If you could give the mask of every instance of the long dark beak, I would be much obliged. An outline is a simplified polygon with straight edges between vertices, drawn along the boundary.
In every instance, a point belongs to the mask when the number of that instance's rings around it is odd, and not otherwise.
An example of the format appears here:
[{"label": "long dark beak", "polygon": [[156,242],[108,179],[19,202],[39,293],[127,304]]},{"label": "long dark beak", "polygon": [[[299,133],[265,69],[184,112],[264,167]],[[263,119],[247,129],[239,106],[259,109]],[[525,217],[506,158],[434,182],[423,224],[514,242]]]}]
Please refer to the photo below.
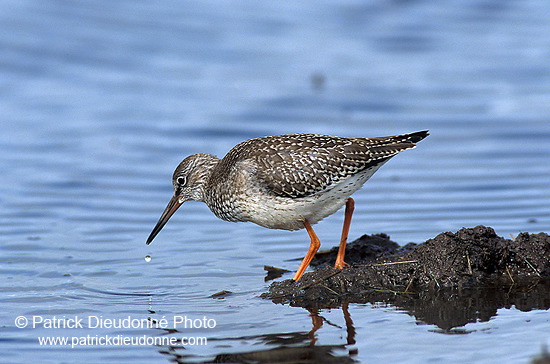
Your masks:
[{"label": "long dark beak", "polygon": [[178,196],[174,195],[169,202],[161,216],[156,225],[153,229],[146,242],[147,245],[149,245],[161,230],[171,217],[182,204],[179,200]]}]

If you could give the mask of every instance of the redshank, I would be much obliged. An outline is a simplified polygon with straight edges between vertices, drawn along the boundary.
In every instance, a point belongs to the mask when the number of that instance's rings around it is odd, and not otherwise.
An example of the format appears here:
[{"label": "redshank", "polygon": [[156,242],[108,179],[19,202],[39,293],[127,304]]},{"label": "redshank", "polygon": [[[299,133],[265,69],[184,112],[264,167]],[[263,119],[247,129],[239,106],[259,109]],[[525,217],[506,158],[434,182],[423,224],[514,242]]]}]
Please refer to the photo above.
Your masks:
[{"label": "redshank", "polygon": [[408,134],[373,138],[349,138],[312,134],[293,134],[262,137],[245,141],[235,146],[221,159],[209,154],[195,154],[187,157],[176,167],[172,180],[175,192],[145,243],[150,244],[177,209],[186,201],[203,201],[218,218],[234,222],[252,222],[267,228],[289,230],[307,229],[310,239],[309,249],[293,279],[298,282],[321,245],[312,225],[335,212],[345,205],[344,222],[335,267],[340,269],[347,265],[344,260],[347,237],[354,208],[354,201],[350,196],[356,191],[386,162],[401,151],[414,148],[416,143],[429,135],[428,130]]}]

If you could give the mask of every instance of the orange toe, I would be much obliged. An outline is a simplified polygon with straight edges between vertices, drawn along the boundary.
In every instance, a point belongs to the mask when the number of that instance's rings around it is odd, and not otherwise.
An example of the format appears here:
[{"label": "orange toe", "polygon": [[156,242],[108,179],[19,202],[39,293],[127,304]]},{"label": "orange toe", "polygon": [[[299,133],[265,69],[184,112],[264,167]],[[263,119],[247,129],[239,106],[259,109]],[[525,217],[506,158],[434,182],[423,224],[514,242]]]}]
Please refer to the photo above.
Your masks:
[{"label": "orange toe", "polygon": [[335,266],[335,268],[339,269],[343,269],[345,267],[349,265],[344,261],[338,262],[340,261],[336,261]]}]

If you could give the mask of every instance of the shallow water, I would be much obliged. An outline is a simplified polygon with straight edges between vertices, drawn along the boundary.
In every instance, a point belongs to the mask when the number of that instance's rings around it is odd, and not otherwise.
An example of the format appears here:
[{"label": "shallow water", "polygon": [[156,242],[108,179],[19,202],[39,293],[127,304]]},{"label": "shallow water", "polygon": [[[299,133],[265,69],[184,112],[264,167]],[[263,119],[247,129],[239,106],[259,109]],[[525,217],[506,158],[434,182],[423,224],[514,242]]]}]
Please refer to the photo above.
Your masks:
[{"label": "shallow water", "polygon": [[[550,230],[550,162],[550,33],[549,6],[542,2],[506,3],[495,1],[404,2],[264,2],[175,2],[138,3],[127,1],[70,2],[10,1],[0,4],[1,83],[0,184],[0,302],[0,347],[4,362],[199,362],[226,354],[231,362],[257,355],[315,356],[315,361],[341,356],[360,362],[526,363],[549,340],[550,316],[546,310],[521,311],[513,307],[499,309],[490,319],[456,328],[465,335],[451,335],[433,325],[421,324],[407,311],[388,305],[357,305],[312,313],[303,309],[274,304],[258,297],[266,289],[264,264],[295,270],[308,245],[306,232],[271,231],[251,224],[234,224],[217,220],[202,203],[186,203],[149,247],[144,242],[172,193],[170,180],[173,169],[184,156],[202,151],[221,156],[237,143],[251,137],[296,132],[311,132],[347,136],[379,136],[430,129],[431,136],[385,165],[355,196],[357,206],[349,238],[383,231],[400,243],[421,242],[439,233],[481,224],[492,226],[501,235]],[[92,340],[117,337],[193,337],[196,345],[106,345]],[[337,243],[342,220],[341,211],[315,226],[325,249]],[[168,320],[167,327],[112,328],[94,324],[100,319]],[[82,328],[58,328],[31,321],[54,318],[84,320]],[[39,337],[89,338],[76,346],[39,345]],[[174,322],[183,318],[215,320],[215,328],[185,328]],[[209,297],[222,289],[234,292],[222,298]],[[29,320],[25,328],[16,328],[19,315]]]}]

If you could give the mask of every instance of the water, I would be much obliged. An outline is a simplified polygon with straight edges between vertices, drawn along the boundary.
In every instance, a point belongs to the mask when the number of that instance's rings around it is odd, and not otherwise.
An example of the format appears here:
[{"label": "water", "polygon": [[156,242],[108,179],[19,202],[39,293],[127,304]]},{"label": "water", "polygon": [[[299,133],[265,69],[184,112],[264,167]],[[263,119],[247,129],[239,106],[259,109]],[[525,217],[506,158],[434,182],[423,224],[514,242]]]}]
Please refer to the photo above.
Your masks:
[{"label": "water", "polygon": [[[512,2],[470,0],[439,3],[416,1],[269,2],[265,1],[223,2],[4,1],[0,5],[0,56],[2,128],[0,135],[0,275],[1,279],[0,344],[3,362],[202,362],[227,354],[234,362],[269,349],[272,355],[344,357],[361,362],[527,363],[549,339],[549,312],[540,309],[523,312],[514,307],[499,309],[490,319],[461,326],[464,335],[446,335],[434,325],[419,325],[412,313],[386,305],[351,305],[347,308],[316,312],[274,304],[258,297],[265,289],[263,264],[295,270],[308,245],[306,232],[270,231],[251,224],[234,224],[217,220],[202,203],[186,203],[149,247],[144,242],[172,193],[170,180],[173,169],[188,153],[207,152],[221,156],[239,141],[258,136],[295,132],[312,132],[348,136],[379,136],[430,129],[431,136],[384,166],[356,196],[356,212],[349,237],[383,231],[402,244],[422,241],[438,233],[481,224],[492,226],[501,235],[550,230],[550,163],[550,23],[547,3],[534,1]],[[109,345],[98,340],[115,337],[188,339],[185,345]],[[315,226],[325,249],[338,240],[342,217],[340,212]],[[100,320],[151,320],[157,327],[108,327],[96,323]],[[77,337],[77,345],[39,345],[39,337]],[[182,327],[177,320],[215,320],[215,327]],[[82,327],[54,327],[53,318],[68,324],[82,318]],[[51,326],[32,322],[33,317],[49,320]],[[233,292],[216,298],[210,296],[224,290]]]}]

